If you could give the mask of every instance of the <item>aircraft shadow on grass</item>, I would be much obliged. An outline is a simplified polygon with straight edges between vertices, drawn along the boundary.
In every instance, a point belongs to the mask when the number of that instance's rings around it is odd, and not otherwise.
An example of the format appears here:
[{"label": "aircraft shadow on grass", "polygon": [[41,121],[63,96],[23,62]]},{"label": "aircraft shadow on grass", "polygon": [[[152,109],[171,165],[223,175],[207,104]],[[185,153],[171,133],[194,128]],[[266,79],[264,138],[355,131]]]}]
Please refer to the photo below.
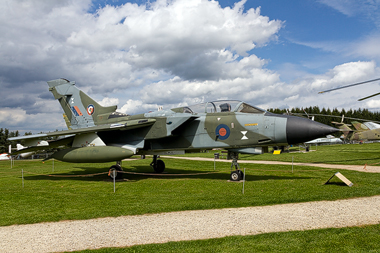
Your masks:
[{"label": "aircraft shadow on grass", "polygon": [[[154,178],[157,179],[165,179],[169,180],[180,179],[205,179],[224,180],[226,181],[230,179],[228,171],[220,172],[211,170],[209,171],[202,171],[183,169],[185,170],[172,169],[168,168],[167,172],[163,173],[154,173],[149,166],[133,166],[132,168],[128,167],[124,168],[123,179],[126,182],[132,182]],[[46,180],[57,181],[66,180],[89,181],[107,181],[112,182],[113,180],[109,177],[107,173],[104,173],[105,168],[81,167],[73,167],[74,171],[67,173],[54,173],[43,175],[27,175],[23,178],[26,180]],[[269,175],[246,175],[245,180],[250,181],[277,180],[288,180],[307,179],[311,179],[312,177],[283,176]]]}]

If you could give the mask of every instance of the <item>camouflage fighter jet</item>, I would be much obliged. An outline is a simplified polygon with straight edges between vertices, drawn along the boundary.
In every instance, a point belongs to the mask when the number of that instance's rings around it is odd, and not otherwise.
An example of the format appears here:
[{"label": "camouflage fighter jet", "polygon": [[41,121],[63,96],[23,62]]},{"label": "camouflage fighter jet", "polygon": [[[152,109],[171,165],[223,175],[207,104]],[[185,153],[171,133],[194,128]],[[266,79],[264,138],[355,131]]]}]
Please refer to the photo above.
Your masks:
[{"label": "camouflage fighter jet", "polygon": [[355,128],[356,130],[351,139],[357,141],[371,141],[380,140],[380,130],[379,128],[375,129],[369,129],[366,125],[356,121],[353,121],[352,124]]},{"label": "camouflage fighter jet", "polygon": [[370,130],[367,126],[357,121],[352,121],[351,123],[357,131],[366,131]]},{"label": "camouflage fighter jet", "polygon": [[343,133],[345,142],[346,141],[360,141],[358,142],[367,141],[371,141],[380,140],[380,129],[374,129],[370,130],[368,127],[361,123],[353,120],[352,124],[355,128],[357,130],[353,130],[348,126],[352,126],[351,125],[343,123],[344,122],[331,122],[338,126],[338,127]]},{"label": "camouflage fighter jet", "polygon": [[27,148],[15,152],[22,153],[45,149],[46,147],[31,145],[41,138],[55,136],[65,136],[65,137],[48,143],[51,148],[64,145],[68,148],[53,153],[50,157],[64,162],[83,163],[97,163],[114,161],[118,163],[110,168],[111,177],[115,171],[121,171],[121,161],[134,155],[154,155],[151,165],[156,173],[164,172],[165,166],[164,161],[158,159],[158,155],[167,154],[181,154],[216,148],[222,148],[228,150],[228,156],[232,159],[231,170],[235,165],[235,169],[231,174],[231,180],[240,180],[242,176],[238,163],[238,154],[262,154],[270,146],[275,146],[301,143],[336,132],[338,129],[300,117],[274,114],[240,101],[231,100],[211,102],[136,115],[128,115],[116,111],[117,106],[103,107],[76,87],[75,83],[64,79],[48,81],[49,88],[64,110],[64,117],[69,130],[11,138],[12,141],[25,140]]}]

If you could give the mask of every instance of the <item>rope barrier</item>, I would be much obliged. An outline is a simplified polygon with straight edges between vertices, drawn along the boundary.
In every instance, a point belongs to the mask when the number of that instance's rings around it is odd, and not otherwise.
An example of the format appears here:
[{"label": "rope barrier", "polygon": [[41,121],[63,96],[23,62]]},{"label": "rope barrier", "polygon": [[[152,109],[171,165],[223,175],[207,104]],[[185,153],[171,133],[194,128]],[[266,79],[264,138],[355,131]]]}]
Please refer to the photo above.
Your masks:
[{"label": "rope barrier", "polygon": [[[142,173],[123,171],[117,171],[117,173],[130,174],[136,175],[151,176],[186,176],[203,175],[219,173],[220,172],[210,172],[201,173],[181,174],[169,174],[163,173],[165,174],[151,173]],[[24,171],[24,173],[26,173],[39,176],[58,177],[91,177],[99,175],[108,174],[110,173],[108,172],[96,173],[92,174],[78,175],[63,175],[45,174],[41,174]]]},{"label": "rope barrier", "polygon": [[162,173],[164,174],[150,173],[142,173],[132,172],[122,171],[118,171],[118,173],[131,174],[136,175],[140,175],[157,176],[186,176],[203,175],[219,173],[221,171],[209,172],[200,173],[184,174],[170,174]]},{"label": "rope barrier", "polygon": [[58,177],[90,177],[104,174],[108,174],[108,172],[96,173],[92,174],[78,175],[62,175],[46,174],[42,174],[34,173],[26,171],[23,172],[26,173],[34,175],[41,176]]}]

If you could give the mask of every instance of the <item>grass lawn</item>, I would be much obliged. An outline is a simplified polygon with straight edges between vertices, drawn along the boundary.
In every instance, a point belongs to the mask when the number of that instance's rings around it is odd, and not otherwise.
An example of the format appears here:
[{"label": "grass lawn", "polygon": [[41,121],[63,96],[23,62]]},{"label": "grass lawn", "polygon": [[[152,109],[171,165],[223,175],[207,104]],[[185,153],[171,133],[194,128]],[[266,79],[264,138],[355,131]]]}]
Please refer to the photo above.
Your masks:
[{"label": "grass lawn", "polygon": [[[230,170],[228,163],[218,163],[214,172],[214,162],[191,161],[176,159],[165,159],[167,169],[163,175],[145,175],[125,174],[128,181],[116,182],[116,193],[113,192],[113,183],[105,173],[112,164],[72,164],[55,161],[54,173],[52,162],[30,161],[17,161],[11,170],[9,161],[0,161],[0,225],[24,224],[51,221],[97,218],[102,217],[189,210],[270,205],[278,204],[324,200],[332,200],[356,197],[380,195],[380,174],[351,171],[340,171],[355,184],[350,188],[339,183],[327,185],[323,184],[337,171],[312,167],[296,166],[293,174],[290,165],[262,165],[244,164],[246,172],[245,195],[242,194],[242,183],[228,182]],[[151,159],[122,162],[125,172],[153,172],[149,165]],[[363,158],[367,157],[370,162],[374,160],[373,153],[378,153],[380,146],[371,144],[369,150]],[[312,156],[320,152],[329,153],[323,150],[336,147],[318,147],[318,151],[299,155]],[[345,159],[352,160],[352,151],[340,154]],[[282,159],[291,154],[273,155],[266,155]],[[21,170],[24,169],[24,187],[22,187]],[[362,148],[366,145],[347,145],[345,146]],[[79,177],[83,175],[104,173],[90,177]],[[334,149],[331,153],[338,153]]]},{"label": "grass lawn", "polygon": [[[239,157],[240,160],[258,160],[277,161],[292,162],[292,157],[295,162],[308,162],[319,163],[336,164],[359,165],[379,165],[380,161],[380,143],[369,143],[367,144],[356,144],[332,145],[312,146],[309,152],[299,152],[299,147],[291,147],[289,152],[285,152],[278,155],[274,155],[271,153],[266,153],[262,155],[253,155],[241,154]],[[186,156],[214,158],[214,153],[221,152],[216,150],[203,153],[186,154]],[[305,149],[301,149],[301,151],[305,151]]]},{"label": "grass lawn", "polygon": [[298,231],[264,234],[249,236],[237,236],[214,239],[192,241],[172,242],[161,244],[140,245],[126,248],[108,248],[96,250],[87,250],[79,252],[107,253],[110,252],[116,253],[141,252],[303,252],[379,252],[380,246],[380,225],[336,229],[335,228],[327,229],[304,231]]}]

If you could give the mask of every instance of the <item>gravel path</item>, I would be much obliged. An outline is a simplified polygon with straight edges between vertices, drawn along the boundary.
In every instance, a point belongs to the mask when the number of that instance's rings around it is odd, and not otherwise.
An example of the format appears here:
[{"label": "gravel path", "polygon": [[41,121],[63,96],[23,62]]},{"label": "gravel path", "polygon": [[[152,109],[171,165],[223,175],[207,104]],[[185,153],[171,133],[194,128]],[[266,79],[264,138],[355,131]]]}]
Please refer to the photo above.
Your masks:
[{"label": "gravel path", "polygon": [[[308,166],[326,168],[332,169],[331,168],[350,170],[354,170],[363,172],[380,173],[380,166],[356,165],[342,165],[332,164],[312,163],[293,163],[294,166]],[[270,164],[277,165],[275,164],[286,165],[292,165],[292,163],[290,162],[271,161],[249,160],[238,160],[239,164]],[[167,156],[163,156],[161,157],[168,158],[182,159],[189,160],[214,161],[214,159],[212,158],[189,157],[179,157]],[[231,164],[231,160],[221,159],[215,161],[220,162],[226,162]]]},{"label": "gravel path", "polygon": [[188,211],[110,218],[103,218],[87,220],[71,221],[25,225],[16,225],[5,227],[0,227],[0,246],[1,252],[52,252],[69,251],[107,247],[123,247],[141,244],[162,243],[173,241],[206,239],[237,235],[251,235],[272,232],[299,230],[307,230],[321,228],[357,226],[380,223],[380,196],[373,196],[346,200],[313,202],[257,207],[226,209]]}]

